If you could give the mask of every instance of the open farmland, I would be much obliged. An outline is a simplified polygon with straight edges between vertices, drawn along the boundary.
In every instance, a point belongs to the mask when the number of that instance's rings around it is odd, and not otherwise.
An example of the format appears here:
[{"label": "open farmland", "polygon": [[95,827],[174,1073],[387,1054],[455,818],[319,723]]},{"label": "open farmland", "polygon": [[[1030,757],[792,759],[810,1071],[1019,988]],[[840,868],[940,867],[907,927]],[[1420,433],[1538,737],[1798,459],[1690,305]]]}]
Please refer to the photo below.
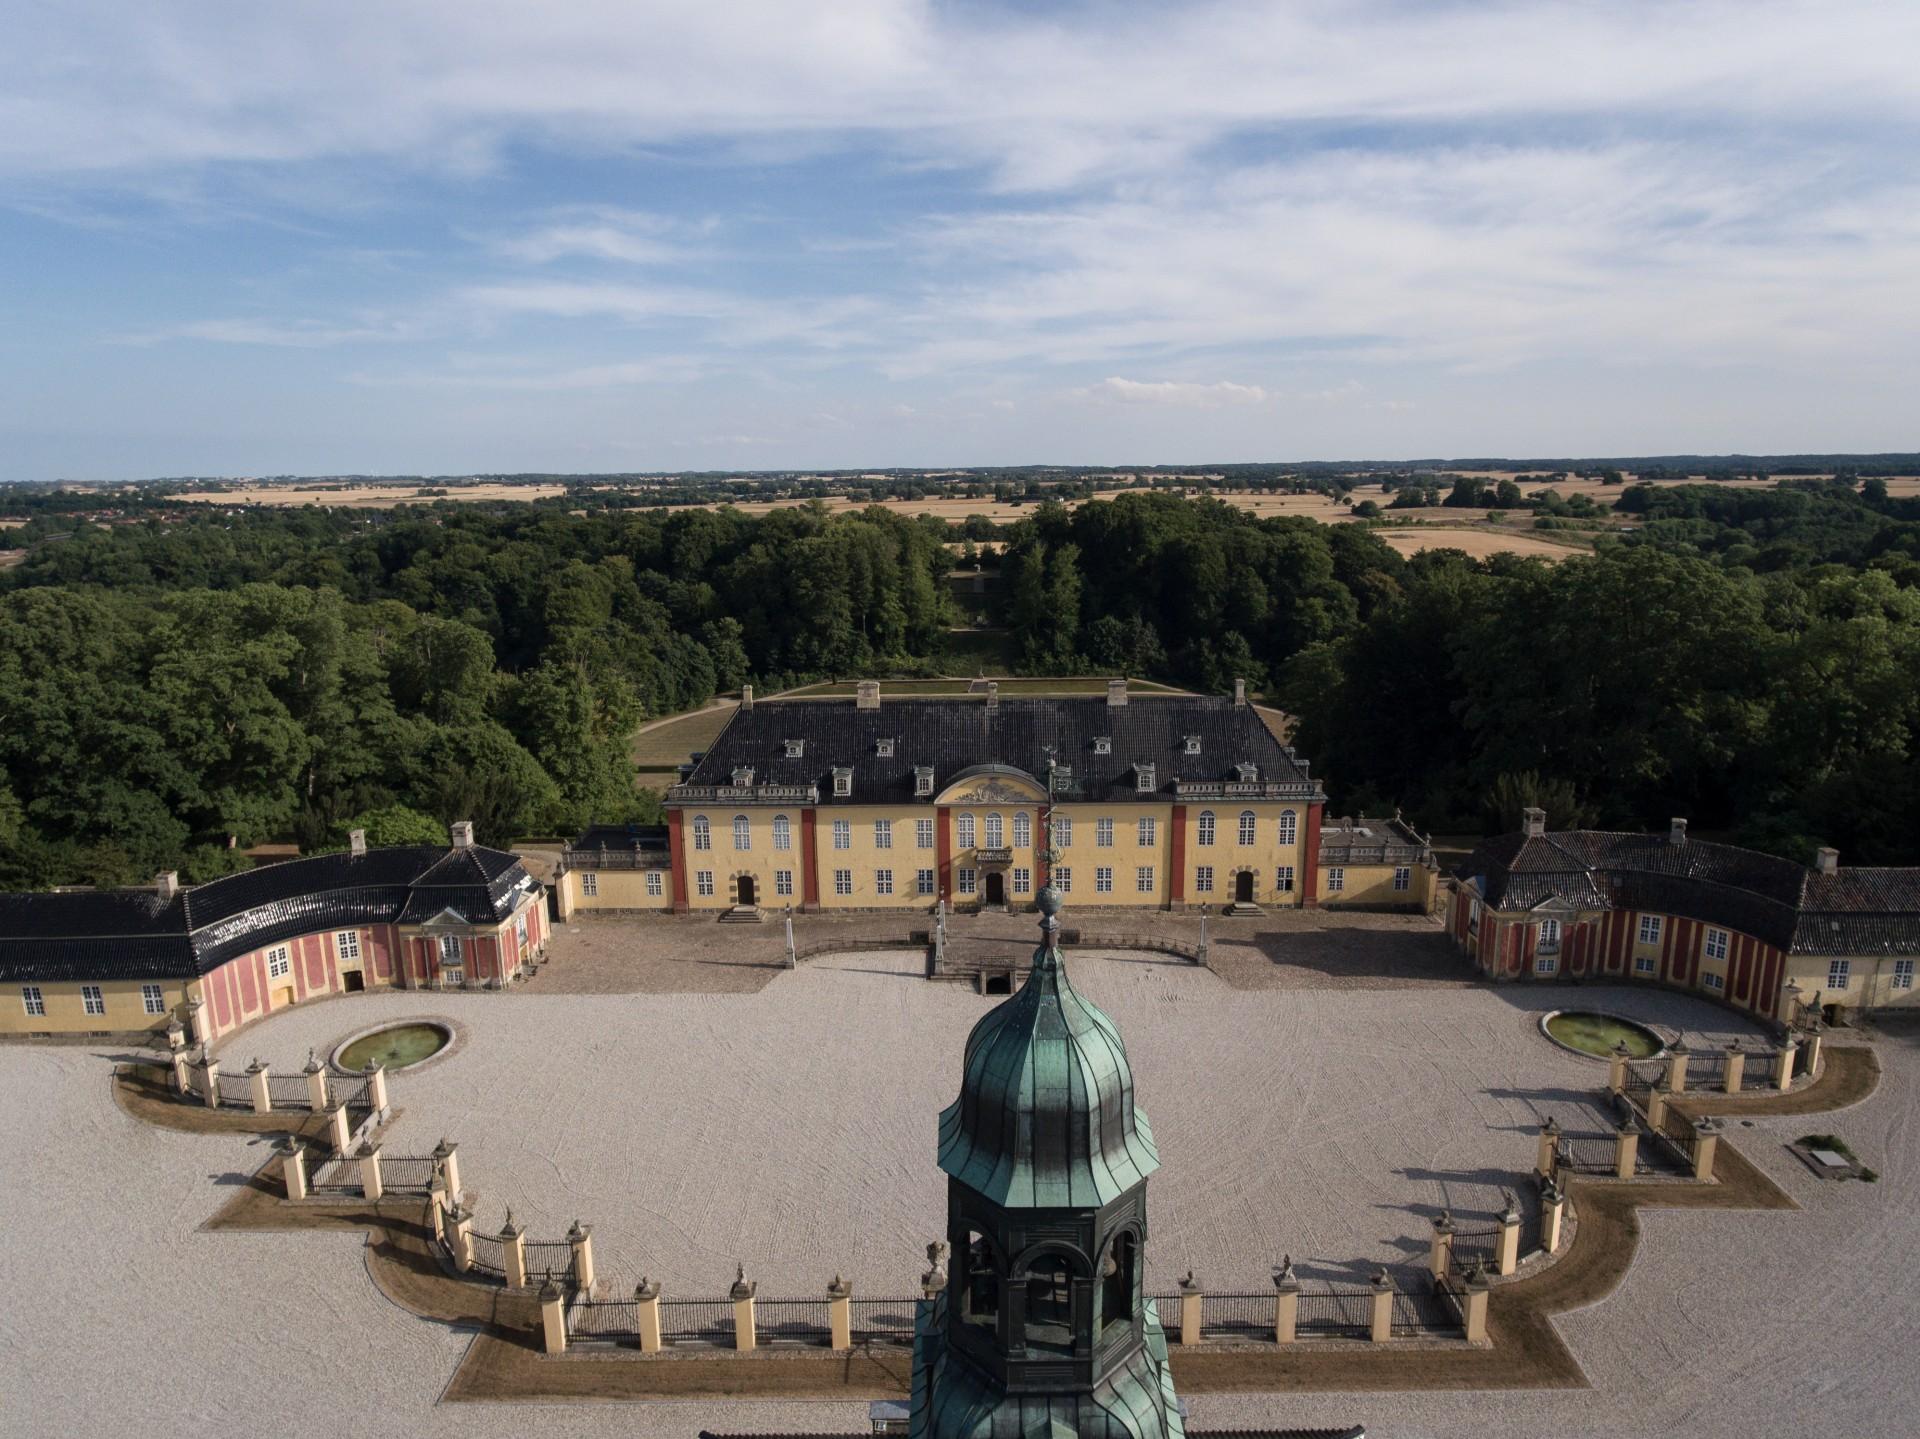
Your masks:
[{"label": "open farmland", "polygon": [[1498,527],[1450,528],[1424,525],[1416,528],[1378,530],[1378,536],[1404,556],[1437,549],[1458,549],[1475,558],[1485,558],[1496,554],[1510,553],[1556,561],[1587,552],[1583,545],[1539,538],[1535,534]]},{"label": "open farmland", "polygon": [[[236,489],[197,491],[176,496],[180,501],[232,506],[298,507],[308,505],[360,508],[386,508],[409,503],[427,503],[441,499],[459,502],[508,501],[530,502],[565,495],[565,486],[558,484],[481,483],[464,486],[431,481],[425,484],[309,485],[254,485]],[[422,488],[446,492],[422,496]]]}]

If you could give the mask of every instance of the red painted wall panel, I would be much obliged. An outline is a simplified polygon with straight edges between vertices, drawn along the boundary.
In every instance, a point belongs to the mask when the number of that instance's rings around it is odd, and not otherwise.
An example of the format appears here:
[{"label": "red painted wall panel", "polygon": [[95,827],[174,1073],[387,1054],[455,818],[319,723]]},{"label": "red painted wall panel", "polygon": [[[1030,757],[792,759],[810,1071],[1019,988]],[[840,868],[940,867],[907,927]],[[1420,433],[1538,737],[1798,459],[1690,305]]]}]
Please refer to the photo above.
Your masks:
[{"label": "red painted wall panel", "polygon": [[1305,907],[1314,907],[1318,901],[1319,842],[1321,834],[1324,804],[1314,803],[1308,806],[1303,846],[1303,863],[1301,867],[1304,871],[1303,900]]},{"label": "red painted wall panel", "polygon": [[[1175,804],[1171,812],[1171,848],[1170,899],[1174,904],[1184,903],[1184,878],[1186,847],[1185,827],[1186,806]],[[1313,891],[1313,866],[1311,860],[1303,867],[1305,874],[1303,881],[1305,897],[1310,903]]]},{"label": "red painted wall panel", "polygon": [[937,893],[940,899],[951,902],[952,892],[953,821],[951,806],[936,806],[936,843]]},{"label": "red painted wall panel", "polygon": [[251,1011],[259,1007],[260,1001],[255,982],[255,967],[253,961],[257,956],[246,956],[236,966],[239,970],[241,1005],[243,1011]]},{"label": "red painted wall panel", "polygon": [[[685,844],[683,830],[683,812],[677,808],[669,812],[670,861],[673,875],[673,906],[676,913],[686,912],[689,907],[687,881]],[[803,834],[807,826],[803,820]]]}]

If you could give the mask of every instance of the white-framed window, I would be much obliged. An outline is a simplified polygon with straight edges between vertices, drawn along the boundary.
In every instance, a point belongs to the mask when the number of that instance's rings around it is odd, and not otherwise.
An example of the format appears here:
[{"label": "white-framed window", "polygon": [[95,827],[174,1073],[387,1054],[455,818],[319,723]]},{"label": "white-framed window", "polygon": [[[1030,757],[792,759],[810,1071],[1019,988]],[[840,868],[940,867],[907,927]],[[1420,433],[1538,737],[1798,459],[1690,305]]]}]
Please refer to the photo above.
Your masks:
[{"label": "white-framed window", "polygon": [[875,884],[876,894],[883,896],[893,896],[893,873],[891,869],[876,869],[875,874]]},{"label": "white-framed window", "polygon": [[715,879],[713,871],[697,871],[696,876],[696,893],[702,897],[712,897],[715,893]]},{"label": "white-framed window", "polygon": [[1535,969],[1536,974],[1551,975],[1557,970],[1557,960],[1552,954],[1543,954],[1536,956]]},{"label": "white-framed window", "polygon": [[1283,810],[1278,817],[1278,842],[1284,846],[1296,843],[1297,825],[1296,812],[1291,810]]},{"label": "white-framed window", "polygon": [[664,875],[656,870],[646,873],[646,892],[649,897],[661,897],[664,892]]},{"label": "white-framed window", "polygon": [[1276,873],[1276,890],[1281,893],[1289,893],[1293,891],[1295,882],[1295,866],[1289,865],[1277,866]]},{"label": "white-framed window", "polygon": [[1137,820],[1137,844],[1141,847],[1154,847],[1157,839],[1157,823],[1154,817],[1143,817]]},{"label": "white-framed window", "polygon": [[1014,867],[1011,873],[1013,893],[1023,895],[1030,893],[1032,888],[1032,872],[1030,868],[1022,867]]},{"label": "white-framed window", "polygon": [[936,871],[929,868],[924,868],[916,870],[916,890],[919,895],[930,896],[934,894],[936,889]]},{"label": "white-framed window", "polygon": [[1550,953],[1557,951],[1561,941],[1561,925],[1559,919],[1545,918],[1540,921],[1537,952]]},{"label": "white-framed window", "polygon": [[442,935],[439,940],[440,959],[444,967],[459,967],[463,965],[463,951],[461,937],[453,935]]},{"label": "white-framed window", "polygon": [[958,892],[963,895],[972,895],[976,892],[977,878],[977,873],[975,869],[967,867],[961,867],[957,872]]},{"label": "white-framed window", "polygon": [[336,951],[341,960],[361,960],[360,936],[356,930],[336,932]]},{"label": "white-framed window", "polygon": [[1195,755],[1201,753],[1201,738],[1197,735],[1186,735],[1184,739],[1183,750],[1186,755]]},{"label": "white-framed window", "polygon": [[1914,959],[1897,959],[1894,964],[1892,986],[1895,990],[1909,990],[1914,987],[1915,963]]},{"label": "white-framed window", "polygon": [[1114,842],[1114,826],[1112,818],[1098,818],[1096,822],[1096,847],[1111,848]]},{"label": "white-framed window", "polygon": [[1054,888],[1063,894],[1072,892],[1072,872],[1070,867],[1061,866],[1055,868],[1051,874],[1051,883]]},{"label": "white-framed window", "polygon": [[161,986],[157,984],[142,984],[141,991],[145,1013],[149,1015],[159,1015],[167,1012]]},{"label": "white-framed window", "polygon": [[1107,755],[1111,753],[1111,736],[1096,736],[1093,741],[1093,750],[1096,755]]},{"label": "white-framed window", "polygon": [[837,850],[851,850],[851,826],[849,821],[843,820],[833,820],[832,825],[832,849]]},{"label": "white-framed window", "polygon": [[1830,961],[1826,989],[1846,991],[1850,984],[1851,962],[1846,959],[1837,959]]},{"label": "white-framed window", "polygon": [[876,755],[880,757],[892,757],[895,752],[895,739],[891,737],[881,737],[876,739]]},{"label": "white-framed window", "polygon": [[1019,811],[1014,814],[1012,823],[1013,845],[1017,848],[1026,848],[1032,845],[1031,818],[1025,811]]},{"label": "white-framed window", "polygon": [[836,896],[845,897],[851,896],[853,892],[853,886],[851,873],[850,869],[835,869],[834,874],[834,892]]},{"label": "white-framed window", "polygon": [[1404,892],[1410,889],[1411,875],[1410,867],[1402,866],[1394,868],[1392,887],[1395,892]]},{"label": "white-framed window", "polygon": [[1257,833],[1257,820],[1253,811],[1243,811],[1238,817],[1237,843],[1241,846],[1251,846],[1256,843]]},{"label": "white-framed window", "polygon": [[1327,872],[1328,883],[1327,888],[1330,893],[1344,892],[1344,867],[1330,867]]},{"label": "white-framed window", "polygon": [[1705,933],[1703,947],[1705,955],[1708,959],[1723,961],[1727,959],[1729,947],[1729,932],[1723,929],[1709,928]]},{"label": "white-framed window", "polygon": [[1715,972],[1703,972],[1702,977],[1702,984],[1705,989],[1717,992],[1723,991],[1725,982],[1722,974]]},{"label": "white-framed window", "polygon": [[694,847],[698,851],[706,851],[712,848],[710,823],[706,815],[695,815],[692,827]]},{"label": "white-framed window", "polygon": [[1215,841],[1215,814],[1211,811],[1202,811],[1198,818],[1198,845],[1203,846],[1212,846]]},{"label": "white-framed window", "polygon": [[848,768],[835,768],[833,772],[833,792],[836,797],[847,797],[851,795],[852,770]]},{"label": "white-framed window", "polygon": [[931,819],[918,819],[915,824],[916,840],[917,849],[928,850],[935,848],[935,821]]},{"label": "white-framed window", "polygon": [[962,813],[958,818],[956,826],[956,838],[958,847],[962,849],[970,849],[975,847],[976,828],[974,815],[970,813]]},{"label": "white-framed window", "polygon": [[290,971],[290,961],[289,950],[284,946],[277,946],[268,950],[266,955],[269,977],[278,978],[287,976]]},{"label": "white-framed window", "polygon": [[1655,974],[1657,967],[1656,962],[1651,956],[1636,956],[1634,964],[1634,971],[1638,974]]},{"label": "white-framed window", "polygon": [[1004,818],[999,812],[991,812],[986,815],[984,828],[985,838],[984,843],[987,848],[999,848],[1004,846]]},{"label": "white-framed window", "polygon": [[1638,937],[1640,943],[1650,945],[1659,943],[1661,938],[1662,917],[1657,915],[1642,915],[1639,922]]},{"label": "white-framed window", "polygon": [[25,1013],[30,1017],[43,1017],[46,1012],[42,989],[36,985],[22,986],[21,991]]},{"label": "white-framed window", "polygon": [[1111,893],[1113,889],[1113,871],[1111,867],[1099,865],[1096,869],[1096,879],[1095,883],[1096,893],[1104,894]]},{"label": "white-framed window", "polygon": [[598,893],[598,878],[597,873],[590,871],[580,871],[580,882],[582,894],[587,897],[595,897]]},{"label": "white-framed window", "polygon": [[1156,765],[1149,763],[1135,765],[1136,777],[1136,791],[1140,793],[1152,793],[1156,788]]},{"label": "white-framed window", "polygon": [[1199,866],[1196,870],[1196,892],[1203,893],[1212,893],[1214,886],[1214,870],[1212,866]]},{"label": "white-framed window", "polygon": [[791,847],[791,823],[786,815],[776,815],[772,822],[772,846],[775,851],[789,851]]},{"label": "white-framed window", "polygon": [[1155,866],[1148,865],[1136,867],[1136,891],[1141,894],[1152,894],[1155,889]]},{"label": "white-framed window", "polygon": [[526,914],[523,913],[516,918],[515,925],[515,932],[516,944],[523,949],[528,941],[528,920]]},{"label": "white-framed window", "polygon": [[785,757],[792,758],[800,758],[804,756],[805,739],[788,738],[783,741]]},{"label": "white-framed window", "polygon": [[733,818],[732,827],[733,849],[738,852],[751,851],[750,821],[746,815],[738,815]]},{"label": "white-framed window", "polygon": [[1070,816],[1056,815],[1053,820],[1055,844],[1063,848],[1072,846],[1073,841],[1073,822]]},{"label": "white-framed window", "polygon": [[791,870],[780,869],[775,871],[774,877],[775,883],[775,892],[777,897],[790,897],[794,894],[793,874]]},{"label": "white-framed window", "polygon": [[892,824],[890,819],[875,819],[874,824],[874,844],[876,849],[890,849],[892,845]]},{"label": "white-framed window", "polygon": [[933,793],[934,783],[934,777],[932,768],[927,766],[917,766],[915,770],[915,794],[919,797],[929,796]]},{"label": "white-framed window", "polygon": [[82,985],[81,989],[84,1014],[91,1016],[100,1016],[106,1013],[102,988],[97,985]]}]

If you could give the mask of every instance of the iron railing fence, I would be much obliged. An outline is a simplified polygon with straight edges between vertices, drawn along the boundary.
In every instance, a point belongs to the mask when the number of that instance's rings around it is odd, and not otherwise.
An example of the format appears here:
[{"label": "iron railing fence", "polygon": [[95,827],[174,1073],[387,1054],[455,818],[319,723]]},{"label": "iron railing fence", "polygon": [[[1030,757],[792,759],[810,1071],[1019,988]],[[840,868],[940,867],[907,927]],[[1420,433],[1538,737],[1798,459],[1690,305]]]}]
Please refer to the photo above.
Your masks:
[{"label": "iron railing fence", "polygon": [[1459,1334],[1464,1327],[1457,1310],[1446,1295],[1437,1289],[1423,1292],[1401,1292],[1394,1296],[1392,1315],[1392,1332],[1395,1337],[1415,1337]]},{"label": "iron railing fence", "polygon": [[1270,1338],[1274,1334],[1276,1295],[1271,1291],[1263,1293],[1208,1293],[1203,1296],[1201,1310],[1201,1335],[1203,1339],[1211,1335],[1233,1338],[1257,1336]]},{"label": "iron railing fence", "polygon": [[309,1086],[305,1076],[268,1074],[268,1089],[269,1101],[274,1108],[307,1109],[311,1108]]},{"label": "iron railing fence", "polygon": [[683,1300],[662,1299],[660,1303],[662,1334],[664,1342],[723,1344],[732,1345],[735,1339],[733,1307],[730,1301],[693,1299]]},{"label": "iron railing fence", "polygon": [[755,1301],[755,1327],[758,1342],[812,1345],[830,1343],[831,1327],[828,1301],[821,1299],[767,1299]]},{"label": "iron railing fence", "polygon": [[381,1175],[383,1190],[425,1194],[430,1191],[437,1174],[437,1162],[432,1156],[387,1156],[383,1154],[381,1162]]},{"label": "iron railing fence", "polygon": [[851,1327],[854,1342],[884,1342],[911,1343],[914,1335],[918,1300],[909,1298],[888,1298],[862,1299],[856,1298],[851,1301]]},{"label": "iron railing fence", "polygon": [[551,1279],[564,1285],[572,1278],[572,1246],[564,1241],[526,1241],[525,1254],[528,1282],[536,1287]]},{"label": "iron railing fence", "polygon": [[1490,1266],[1497,1261],[1501,1231],[1500,1225],[1487,1226],[1463,1226],[1455,1228],[1451,1246],[1452,1261],[1457,1267],[1465,1269],[1475,1262]]},{"label": "iron railing fence", "polygon": [[502,1279],[506,1277],[506,1264],[505,1243],[497,1236],[474,1232],[470,1232],[473,1261],[473,1268],[485,1274]]},{"label": "iron railing fence", "polygon": [[1560,1140],[1558,1162],[1575,1173],[1606,1174],[1616,1172],[1618,1140],[1614,1135],[1567,1135]]},{"label": "iron railing fence", "polygon": [[637,1342],[639,1333],[636,1306],[633,1301],[598,1301],[578,1300],[566,1309],[567,1334],[570,1342],[596,1342],[617,1343],[625,1341]]},{"label": "iron railing fence", "polygon": [[1298,1297],[1296,1315],[1296,1334],[1303,1337],[1369,1337],[1371,1333],[1371,1290],[1330,1290],[1322,1292],[1302,1292]]},{"label": "iron railing fence", "polygon": [[1178,1331],[1181,1321],[1181,1297],[1178,1293],[1150,1296],[1147,1302],[1153,1306],[1163,1329],[1170,1333]]},{"label": "iron railing fence", "polygon": [[308,1184],[309,1195],[348,1195],[359,1196],[362,1192],[358,1161],[340,1155],[325,1161],[310,1173]]}]

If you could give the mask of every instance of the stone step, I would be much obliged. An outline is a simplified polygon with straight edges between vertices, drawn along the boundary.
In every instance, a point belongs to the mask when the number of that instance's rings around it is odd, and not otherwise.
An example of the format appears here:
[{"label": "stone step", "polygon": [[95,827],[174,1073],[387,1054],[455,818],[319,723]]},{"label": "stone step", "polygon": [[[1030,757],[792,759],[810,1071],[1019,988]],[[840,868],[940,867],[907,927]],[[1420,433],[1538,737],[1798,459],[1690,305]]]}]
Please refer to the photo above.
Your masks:
[{"label": "stone step", "polygon": [[763,922],[764,916],[756,906],[735,906],[721,913],[718,922],[724,924],[758,924]]}]

